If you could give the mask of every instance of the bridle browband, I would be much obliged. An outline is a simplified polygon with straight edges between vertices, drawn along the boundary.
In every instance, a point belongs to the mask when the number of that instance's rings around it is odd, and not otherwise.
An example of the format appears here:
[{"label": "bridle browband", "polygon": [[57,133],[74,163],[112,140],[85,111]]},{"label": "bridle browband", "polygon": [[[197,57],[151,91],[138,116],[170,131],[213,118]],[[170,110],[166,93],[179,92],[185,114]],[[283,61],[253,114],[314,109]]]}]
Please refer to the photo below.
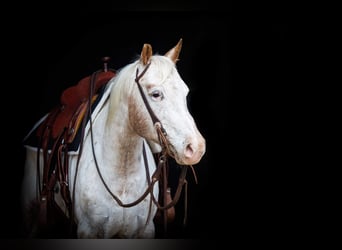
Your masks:
[{"label": "bridle browband", "polygon": [[[168,190],[167,189],[167,173],[168,157],[173,155],[172,151],[169,148],[169,142],[167,138],[167,134],[160,121],[151,108],[140,83],[140,80],[147,71],[151,64],[151,62],[149,62],[140,74],[137,67],[135,82],[136,82],[140,93],[158,135],[159,142],[162,148],[161,152],[159,154],[157,167],[152,176],[150,176],[146,152],[144,142],[143,145],[143,154],[148,186],[142,195],[134,201],[129,203],[123,203],[110,189],[106,183],[100,171],[95,152],[93,135],[93,131],[91,115],[91,102],[88,102],[88,112],[92,150],[93,155],[96,168],[100,178],[104,186],[113,199],[122,207],[131,207],[137,205],[142,201],[150,194],[151,197],[148,216],[146,222],[147,224],[151,214],[152,201],[157,207],[157,208],[163,211],[164,231],[166,231],[167,219],[167,212],[166,210],[176,205],[180,197],[182,190],[182,188],[185,184],[185,191],[184,200],[185,204],[184,209],[184,218],[183,223],[185,226],[187,219],[187,184],[186,175],[188,166],[181,165],[181,170],[178,181],[178,185],[171,202],[167,203],[166,199]],[[154,186],[158,181],[162,181],[163,200],[163,204],[161,205],[158,200],[153,194],[153,190]],[[94,90],[97,74],[104,70],[98,70],[92,74],[90,83],[89,100],[91,100],[94,94]],[[73,197],[75,196],[76,183],[76,179],[80,157],[83,144],[81,140],[80,152],[78,156],[76,167],[74,180]],[[196,181],[197,183],[197,179],[193,167],[190,165]],[[105,63],[104,71],[108,70],[107,66]],[[85,119],[82,127],[84,132],[85,123]],[[72,209],[72,218],[74,213],[74,209]]]}]

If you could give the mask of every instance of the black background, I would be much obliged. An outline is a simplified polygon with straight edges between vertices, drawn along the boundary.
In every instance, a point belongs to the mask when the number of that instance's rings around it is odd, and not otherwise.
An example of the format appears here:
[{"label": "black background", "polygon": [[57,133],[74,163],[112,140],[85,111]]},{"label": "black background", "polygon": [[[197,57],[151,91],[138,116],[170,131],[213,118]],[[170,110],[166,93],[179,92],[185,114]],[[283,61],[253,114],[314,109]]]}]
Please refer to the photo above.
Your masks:
[{"label": "black background", "polygon": [[286,188],[290,188],[284,180],[288,173],[285,166],[289,161],[281,141],[286,141],[291,126],[280,114],[288,114],[282,101],[289,90],[291,51],[289,16],[285,11],[265,14],[234,12],[228,1],[225,5],[203,1],[151,3],[147,4],[137,1],[126,3],[105,3],[98,0],[96,3],[86,2],[81,5],[64,5],[54,1],[41,12],[33,11],[23,16],[17,15],[21,22],[9,43],[14,47],[11,78],[5,87],[6,94],[15,92],[18,104],[7,111],[8,141],[13,162],[9,161],[3,167],[5,179],[1,187],[5,194],[2,212],[4,218],[1,233],[2,238],[21,238],[19,202],[19,188],[22,175],[24,156],[21,141],[36,121],[58,102],[61,92],[101,67],[101,56],[111,56],[111,68],[118,69],[126,65],[139,54],[144,43],[151,43],[154,52],[163,54],[183,37],[183,46],[177,68],[190,89],[189,107],[198,126],[207,141],[207,152],[203,159],[196,167],[198,181],[197,185],[189,171],[189,191],[188,226],[184,229],[178,224],[171,228],[169,238],[206,239],[228,237],[233,240],[247,236],[254,239],[254,235],[260,235],[258,241],[270,236],[283,237],[281,227],[289,223],[293,210],[292,205],[284,202],[288,197]]}]

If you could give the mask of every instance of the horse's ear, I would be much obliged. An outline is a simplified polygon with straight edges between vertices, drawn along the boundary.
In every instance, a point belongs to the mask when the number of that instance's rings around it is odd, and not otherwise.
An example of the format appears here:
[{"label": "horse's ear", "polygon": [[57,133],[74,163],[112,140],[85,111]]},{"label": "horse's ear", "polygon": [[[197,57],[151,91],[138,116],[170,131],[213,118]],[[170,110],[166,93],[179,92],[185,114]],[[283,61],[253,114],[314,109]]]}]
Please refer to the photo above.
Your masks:
[{"label": "horse's ear", "polygon": [[152,55],[152,46],[149,44],[144,44],[144,46],[143,46],[140,59],[143,64],[144,65],[145,65],[149,62]]},{"label": "horse's ear", "polygon": [[168,57],[175,63],[180,59],[178,59],[182,46],[182,38],[181,38],[175,47],[174,47],[168,51],[165,55],[167,57]]}]

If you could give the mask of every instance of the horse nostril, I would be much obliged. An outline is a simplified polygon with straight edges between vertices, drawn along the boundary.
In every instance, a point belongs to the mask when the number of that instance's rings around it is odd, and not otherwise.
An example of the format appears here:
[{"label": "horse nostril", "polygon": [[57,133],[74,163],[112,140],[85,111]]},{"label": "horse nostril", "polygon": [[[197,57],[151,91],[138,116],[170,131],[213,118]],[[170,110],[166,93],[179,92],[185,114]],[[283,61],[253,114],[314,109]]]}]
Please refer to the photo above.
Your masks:
[{"label": "horse nostril", "polygon": [[185,156],[189,158],[191,158],[193,156],[194,152],[193,147],[192,149],[192,144],[190,143],[186,146],[185,151]]}]

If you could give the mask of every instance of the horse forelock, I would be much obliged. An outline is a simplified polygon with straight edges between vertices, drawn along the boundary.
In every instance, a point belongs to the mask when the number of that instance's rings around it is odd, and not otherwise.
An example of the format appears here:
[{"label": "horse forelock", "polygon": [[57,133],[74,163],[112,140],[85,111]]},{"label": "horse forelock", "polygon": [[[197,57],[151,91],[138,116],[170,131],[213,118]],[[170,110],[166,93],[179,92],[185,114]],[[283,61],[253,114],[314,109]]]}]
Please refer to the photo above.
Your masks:
[{"label": "horse forelock", "polygon": [[153,67],[157,69],[149,72],[148,72],[151,78],[153,78],[153,83],[159,85],[164,83],[167,78],[171,75],[176,72],[175,64],[168,58],[164,56],[156,55],[152,57],[151,63],[151,67]]}]

